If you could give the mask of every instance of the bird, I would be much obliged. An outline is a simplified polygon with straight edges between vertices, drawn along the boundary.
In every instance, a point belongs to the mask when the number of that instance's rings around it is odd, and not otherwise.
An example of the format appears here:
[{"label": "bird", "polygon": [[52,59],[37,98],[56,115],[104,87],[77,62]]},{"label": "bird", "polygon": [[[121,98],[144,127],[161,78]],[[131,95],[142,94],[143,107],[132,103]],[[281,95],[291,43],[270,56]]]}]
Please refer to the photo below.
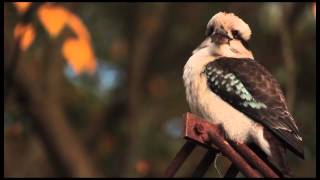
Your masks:
[{"label": "bird", "polygon": [[252,144],[258,147],[263,153],[269,159],[280,169],[284,176],[292,176],[286,157],[288,149],[294,153],[300,158],[304,159],[304,153],[303,140],[300,134],[299,129],[293,117],[287,108],[286,100],[278,82],[268,70],[255,59],[249,45],[249,41],[251,37],[252,33],[249,25],[236,15],[230,12],[217,12],[209,21],[206,27],[204,40],[197,48],[192,51],[192,55],[187,61],[183,69],[183,81],[185,89],[186,97],[191,112],[201,117],[211,123],[221,126],[225,134],[226,139],[240,143]]}]

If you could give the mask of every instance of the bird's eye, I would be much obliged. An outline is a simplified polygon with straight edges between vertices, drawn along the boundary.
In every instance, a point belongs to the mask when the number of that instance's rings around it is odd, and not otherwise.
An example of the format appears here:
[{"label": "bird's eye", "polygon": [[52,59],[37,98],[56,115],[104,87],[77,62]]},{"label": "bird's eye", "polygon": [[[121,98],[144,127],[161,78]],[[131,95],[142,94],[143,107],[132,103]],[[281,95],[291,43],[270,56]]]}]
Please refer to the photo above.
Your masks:
[{"label": "bird's eye", "polygon": [[232,34],[235,39],[241,39],[241,38],[240,34],[238,30],[234,30],[233,29]]},{"label": "bird's eye", "polygon": [[206,29],[205,36],[207,37],[209,36],[213,33],[213,29],[215,29],[211,26],[210,26]]}]

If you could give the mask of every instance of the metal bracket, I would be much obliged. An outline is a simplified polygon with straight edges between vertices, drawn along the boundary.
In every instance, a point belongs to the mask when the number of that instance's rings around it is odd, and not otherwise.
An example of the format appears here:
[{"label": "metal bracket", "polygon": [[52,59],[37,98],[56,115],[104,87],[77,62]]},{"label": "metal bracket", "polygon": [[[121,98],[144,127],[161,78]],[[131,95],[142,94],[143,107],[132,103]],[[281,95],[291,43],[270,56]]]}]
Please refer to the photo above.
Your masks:
[{"label": "metal bracket", "polygon": [[177,154],[165,172],[165,177],[173,177],[182,165],[186,159],[192,152],[197,145],[205,147],[209,151],[204,156],[192,175],[192,177],[202,177],[206,172],[216,157],[216,153],[220,152],[229,159],[232,163],[224,176],[225,177],[236,177],[240,170],[246,177],[271,177],[273,178],[284,177],[279,170],[273,166],[270,166],[270,162],[266,163],[267,159],[263,158],[263,160],[245,144],[225,140],[223,130],[217,125],[215,125],[190,113],[186,113],[184,116],[184,137],[187,141]]}]

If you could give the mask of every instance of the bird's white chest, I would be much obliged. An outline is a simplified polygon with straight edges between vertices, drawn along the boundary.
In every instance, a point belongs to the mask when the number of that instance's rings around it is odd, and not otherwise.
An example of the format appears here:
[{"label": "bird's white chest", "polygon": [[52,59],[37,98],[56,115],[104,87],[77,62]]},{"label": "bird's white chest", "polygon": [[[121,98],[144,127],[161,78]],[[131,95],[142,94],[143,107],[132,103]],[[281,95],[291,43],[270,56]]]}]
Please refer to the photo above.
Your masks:
[{"label": "bird's white chest", "polygon": [[[206,73],[202,73],[206,64],[215,59],[212,57],[196,57],[192,56],[186,64],[184,68],[183,77],[186,93],[186,97],[190,108],[192,112],[215,124],[221,124],[226,134],[229,139],[234,140],[238,142],[246,142],[250,141],[253,134],[254,134],[253,140],[257,140],[259,141],[264,139],[263,136],[262,126],[256,123],[245,115],[239,111],[234,108],[226,102],[222,100],[219,96],[212,92],[207,85],[207,78],[205,74]],[[265,148],[268,149],[267,145],[266,143]]]}]

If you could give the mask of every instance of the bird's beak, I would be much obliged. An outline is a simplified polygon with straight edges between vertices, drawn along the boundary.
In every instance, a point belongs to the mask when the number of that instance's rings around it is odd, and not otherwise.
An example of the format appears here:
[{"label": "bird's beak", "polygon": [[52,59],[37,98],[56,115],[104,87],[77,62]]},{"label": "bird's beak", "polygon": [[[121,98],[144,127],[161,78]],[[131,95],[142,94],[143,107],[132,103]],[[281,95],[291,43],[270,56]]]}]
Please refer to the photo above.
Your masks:
[{"label": "bird's beak", "polygon": [[211,45],[213,41],[216,44],[220,45],[221,44],[229,43],[229,41],[233,39],[228,35],[227,31],[223,30],[224,29],[217,28],[214,32],[203,41],[193,52],[194,55],[198,50],[199,50],[206,47]]},{"label": "bird's beak", "polygon": [[228,34],[228,32],[220,28],[216,28],[214,32],[210,35],[211,39],[211,41],[217,44],[220,44],[229,43],[230,39],[231,41],[232,39]]}]

